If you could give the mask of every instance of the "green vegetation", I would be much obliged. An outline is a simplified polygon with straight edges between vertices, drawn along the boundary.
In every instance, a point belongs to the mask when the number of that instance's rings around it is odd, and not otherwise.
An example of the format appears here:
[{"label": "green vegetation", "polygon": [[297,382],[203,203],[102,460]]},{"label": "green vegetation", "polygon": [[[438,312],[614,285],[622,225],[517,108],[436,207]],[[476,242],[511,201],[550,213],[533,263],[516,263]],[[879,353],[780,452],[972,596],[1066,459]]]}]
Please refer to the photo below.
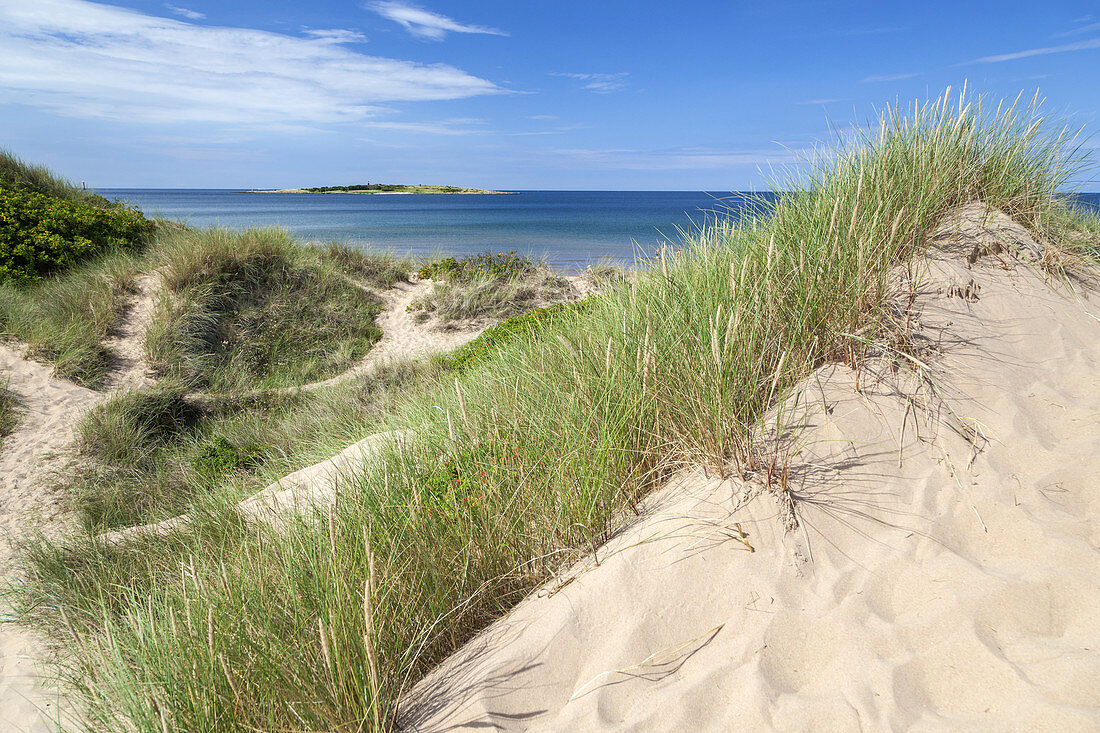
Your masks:
[{"label": "green vegetation", "polygon": [[154,226],[140,212],[84,192],[57,178],[43,168],[30,166],[4,151],[0,151],[0,283],[7,281],[24,284],[41,281],[44,276],[64,270],[78,262],[105,251],[141,247],[152,232]]},{"label": "green vegetation", "polygon": [[18,397],[5,386],[0,385],[0,446],[3,446],[3,439],[12,432],[18,422],[20,410]]},{"label": "green vegetation", "polygon": [[388,286],[405,277],[391,259],[335,248],[317,250],[300,246],[283,230],[269,229],[235,233],[221,230],[181,231],[162,238],[157,247],[158,269],[163,273],[164,293],[147,334],[146,348],[156,373],[178,379],[192,388],[225,393],[299,384],[319,380],[344,370],[363,357],[382,334],[374,322],[383,305],[380,298],[365,286],[360,287],[346,270],[368,272],[375,287]]},{"label": "green vegetation", "polygon": [[72,265],[104,251],[139,247],[152,231],[152,224],[139,212],[120,206],[97,207],[88,204],[60,199],[44,194],[0,188],[0,281],[11,281],[22,284],[41,281],[44,276],[65,270]]},{"label": "green vegetation", "polygon": [[[816,366],[829,361],[858,362],[869,341],[904,350],[907,336],[888,292],[896,266],[924,253],[928,233],[951,207],[977,199],[1002,209],[1046,240],[1064,211],[1058,193],[1082,164],[1071,136],[1047,133],[1035,107],[991,110],[979,101],[950,107],[946,98],[906,113],[890,109],[877,135],[851,139],[835,159],[777,187],[785,192],[746,223],[718,222],[692,235],[685,250],[599,298],[514,328],[525,335],[486,346],[459,369],[415,378],[384,412],[384,425],[417,430],[416,439],[390,448],[340,487],[339,501],[328,518],[304,517],[281,528],[245,524],[232,509],[233,493],[216,490],[190,499],[195,522],[168,537],[109,544],[86,538],[38,542],[27,551],[23,610],[73,649],[68,672],[94,727],[105,730],[378,730],[397,726],[401,694],[426,671],[613,530],[617,519],[683,464],[703,464],[721,476],[756,471],[771,483],[780,457],[763,440],[763,416]],[[311,440],[318,453],[333,454],[342,446],[328,432]],[[238,450],[248,443],[223,435]]]},{"label": "green vegetation", "polygon": [[31,285],[19,286],[9,283],[0,283],[0,338],[16,338],[28,344],[27,357],[54,364],[56,376],[93,388],[102,385],[110,370],[111,352],[102,344],[119,321],[139,271],[138,256],[126,251],[106,253]]},{"label": "green vegetation", "polygon": [[511,317],[488,328],[471,341],[448,354],[439,357],[435,359],[444,370],[455,372],[461,372],[486,363],[504,346],[517,341],[538,339],[544,329],[551,325],[559,318],[568,314],[581,313],[592,306],[592,299],[585,300],[558,303],[531,311],[523,315]]},{"label": "green vegetation", "polygon": [[435,194],[500,194],[504,192],[483,189],[419,184],[413,185],[389,184],[359,184],[343,186],[328,186],[292,189],[283,189],[263,192],[284,193],[344,193],[363,194],[386,193]]},{"label": "green vegetation", "polygon": [[413,303],[411,307],[424,319],[434,315],[447,325],[465,321],[498,320],[526,312],[541,305],[568,298],[572,291],[568,282],[544,266],[511,251],[507,253],[486,253],[459,259],[448,257],[423,264],[416,275],[421,278],[429,278],[437,281],[429,295]]}]

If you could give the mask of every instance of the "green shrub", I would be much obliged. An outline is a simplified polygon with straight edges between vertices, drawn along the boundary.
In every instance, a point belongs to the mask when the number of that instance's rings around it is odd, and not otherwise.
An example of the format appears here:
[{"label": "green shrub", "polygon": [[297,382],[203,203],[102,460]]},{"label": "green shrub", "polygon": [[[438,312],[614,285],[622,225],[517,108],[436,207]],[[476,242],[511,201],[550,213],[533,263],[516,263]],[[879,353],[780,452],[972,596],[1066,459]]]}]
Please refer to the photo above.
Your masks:
[{"label": "green shrub", "polygon": [[537,267],[530,259],[518,254],[514,251],[495,253],[488,252],[459,259],[449,257],[432,261],[423,265],[417,272],[417,276],[422,279],[437,279],[466,282],[479,278],[510,278],[531,273]]},{"label": "green shrub", "polygon": [[99,207],[87,203],[71,201],[36,192],[0,188],[0,281],[10,280],[19,283],[36,282],[92,255],[114,248],[130,248],[142,243],[151,232],[153,226],[140,212],[125,207],[112,205]]},{"label": "green shrub", "polygon": [[255,446],[246,446],[239,448],[221,435],[215,437],[210,441],[201,445],[192,460],[192,466],[197,473],[208,478],[215,478],[226,473],[253,466],[259,458],[259,452]]}]

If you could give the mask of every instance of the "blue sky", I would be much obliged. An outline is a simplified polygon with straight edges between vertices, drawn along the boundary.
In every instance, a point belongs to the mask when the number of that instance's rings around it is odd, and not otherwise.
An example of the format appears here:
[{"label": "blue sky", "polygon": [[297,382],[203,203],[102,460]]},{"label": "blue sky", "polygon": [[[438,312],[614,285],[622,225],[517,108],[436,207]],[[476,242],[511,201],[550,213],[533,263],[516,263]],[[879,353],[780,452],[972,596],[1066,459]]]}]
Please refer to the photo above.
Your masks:
[{"label": "blue sky", "polygon": [[1007,97],[1039,89],[1050,110],[1095,130],[1100,109],[1100,2],[797,2],[506,1],[301,0],[0,0],[0,146],[96,187],[265,187],[373,182],[432,183],[519,189],[645,189],[740,190],[765,186],[770,171],[789,168],[836,128],[867,121],[888,101],[933,98],[950,85]]}]

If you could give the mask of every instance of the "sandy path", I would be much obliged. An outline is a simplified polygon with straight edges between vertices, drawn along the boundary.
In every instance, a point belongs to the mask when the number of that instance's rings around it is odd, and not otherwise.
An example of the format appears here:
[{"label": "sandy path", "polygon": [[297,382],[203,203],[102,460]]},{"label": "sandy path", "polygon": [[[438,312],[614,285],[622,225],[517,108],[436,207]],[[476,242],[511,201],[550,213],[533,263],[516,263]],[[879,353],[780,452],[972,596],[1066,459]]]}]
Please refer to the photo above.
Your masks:
[{"label": "sandy path", "polygon": [[[476,337],[484,328],[470,330],[450,331],[435,330],[427,324],[417,323],[409,307],[413,302],[426,296],[433,286],[431,280],[417,280],[396,284],[394,288],[383,293],[384,309],[377,321],[383,335],[366,356],[355,366],[331,378],[294,389],[312,390],[324,388],[367,373],[387,364],[423,358],[459,347]],[[373,292],[361,283],[352,282],[355,286],[368,292]]]},{"label": "sandy path", "polygon": [[[75,424],[84,410],[104,398],[103,394],[51,377],[52,367],[23,359],[9,346],[0,343],[0,374],[8,377],[10,390],[19,397],[23,414],[13,433],[4,439],[0,453],[0,583],[13,581],[13,544],[36,528],[46,529],[60,519],[63,501],[43,479],[71,443]],[[40,662],[48,658],[41,640],[33,632],[10,623],[10,614],[0,606],[0,731],[42,731],[54,729],[49,721],[57,712],[57,696],[40,685],[39,678],[45,672]]]},{"label": "sandy path", "polygon": [[[648,502],[649,512],[564,578],[535,594],[439,667],[410,695],[406,722],[415,730],[870,730],[1097,730],[1100,726],[1100,551],[1100,502],[1096,474],[1100,453],[1100,305],[1055,291],[1032,268],[995,253],[966,264],[975,244],[1026,238],[1025,259],[1037,251],[1026,232],[996,214],[992,235],[973,220],[948,222],[942,232],[958,253],[930,263],[918,286],[919,331],[941,349],[922,387],[909,370],[882,369],[878,380],[835,365],[821,369],[800,391],[789,490],[768,491],[758,476],[742,484],[688,471]],[[798,524],[787,532],[782,519],[792,501]]]},{"label": "sandy path", "polygon": [[153,317],[156,297],[160,289],[162,280],[158,273],[141,275],[135,282],[135,292],[121,322],[112,336],[103,343],[114,353],[113,371],[107,386],[108,391],[146,386],[153,382],[145,355],[144,344],[146,329]]}]

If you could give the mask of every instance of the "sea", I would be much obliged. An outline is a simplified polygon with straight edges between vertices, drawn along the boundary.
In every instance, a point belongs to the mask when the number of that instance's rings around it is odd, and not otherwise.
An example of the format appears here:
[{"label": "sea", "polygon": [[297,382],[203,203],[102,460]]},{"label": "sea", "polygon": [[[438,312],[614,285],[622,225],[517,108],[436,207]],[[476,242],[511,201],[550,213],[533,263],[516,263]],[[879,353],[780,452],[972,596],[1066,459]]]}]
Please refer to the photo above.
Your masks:
[{"label": "sea", "polygon": [[[318,243],[342,242],[367,249],[386,251],[419,259],[514,251],[564,270],[575,271],[604,260],[628,266],[651,258],[663,247],[682,247],[683,235],[718,217],[746,216],[755,195],[770,199],[767,193],[680,191],[524,191],[508,195],[448,195],[278,194],[219,189],[99,189],[100,195],[137,206],[147,214],[200,227],[214,226],[235,229],[276,225],[302,239]],[[1100,193],[1077,194],[1082,205],[1100,211]]]}]

